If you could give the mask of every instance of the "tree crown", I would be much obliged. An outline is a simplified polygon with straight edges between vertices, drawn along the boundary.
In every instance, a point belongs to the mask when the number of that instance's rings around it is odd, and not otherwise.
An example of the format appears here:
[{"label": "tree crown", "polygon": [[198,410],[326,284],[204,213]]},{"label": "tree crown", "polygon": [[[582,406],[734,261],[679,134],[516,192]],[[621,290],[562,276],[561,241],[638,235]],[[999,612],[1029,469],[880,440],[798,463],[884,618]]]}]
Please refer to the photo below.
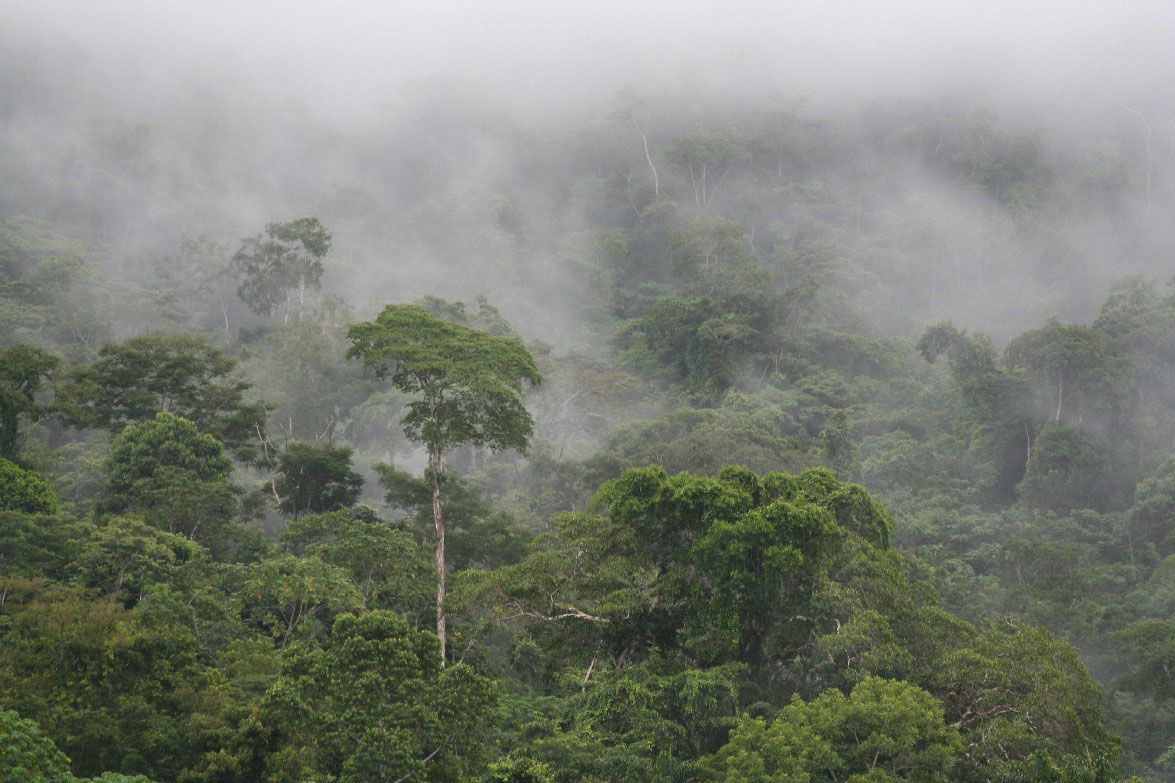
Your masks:
[{"label": "tree crown", "polygon": [[349,329],[349,357],[359,358],[381,378],[388,378],[398,391],[418,397],[408,404],[402,422],[406,435],[439,455],[462,443],[499,449],[525,449],[533,429],[533,420],[525,406],[523,381],[536,385],[542,381],[531,355],[517,338],[494,335],[441,320],[417,305],[388,305],[375,321],[356,324]]}]

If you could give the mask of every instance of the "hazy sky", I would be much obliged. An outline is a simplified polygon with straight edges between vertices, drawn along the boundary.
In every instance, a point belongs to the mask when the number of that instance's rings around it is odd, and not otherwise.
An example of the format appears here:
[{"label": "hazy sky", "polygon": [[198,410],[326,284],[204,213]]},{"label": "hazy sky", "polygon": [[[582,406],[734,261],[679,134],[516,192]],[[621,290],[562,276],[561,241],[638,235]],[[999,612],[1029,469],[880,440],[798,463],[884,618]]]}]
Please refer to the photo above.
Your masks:
[{"label": "hazy sky", "polygon": [[1130,100],[1162,90],[1175,74],[1175,2],[1022,2],[688,2],[505,0],[454,3],[443,0],[317,3],[283,0],[260,2],[112,0],[8,0],[0,4],[0,44],[65,56],[64,66],[77,69],[79,78],[114,73],[133,80],[140,99],[191,79],[240,80],[245,90],[263,86],[276,95],[294,96],[325,112],[364,111],[394,98],[398,87],[416,78],[444,75],[470,79],[507,92],[514,101],[566,106],[612,94],[619,84],[702,82],[722,88],[741,83],[775,82],[807,92],[815,102],[855,99],[869,93],[936,88],[946,82],[1061,102]]}]

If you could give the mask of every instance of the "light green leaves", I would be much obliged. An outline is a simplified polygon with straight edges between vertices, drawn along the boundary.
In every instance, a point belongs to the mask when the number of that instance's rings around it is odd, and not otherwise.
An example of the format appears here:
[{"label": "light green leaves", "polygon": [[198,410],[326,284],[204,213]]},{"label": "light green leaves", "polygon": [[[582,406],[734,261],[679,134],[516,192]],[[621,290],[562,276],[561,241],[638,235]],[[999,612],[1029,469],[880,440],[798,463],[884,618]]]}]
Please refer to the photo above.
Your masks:
[{"label": "light green leaves", "polygon": [[708,763],[717,780],[733,783],[806,783],[844,781],[855,783],[878,783],[907,780],[929,783],[955,780],[950,774],[956,754],[963,747],[957,730],[944,722],[942,705],[928,692],[906,682],[870,677],[857,684],[848,696],[832,688],[809,702],[797,696],[770,723],[760,718],[745,718],[732,733],[729,741]]}]

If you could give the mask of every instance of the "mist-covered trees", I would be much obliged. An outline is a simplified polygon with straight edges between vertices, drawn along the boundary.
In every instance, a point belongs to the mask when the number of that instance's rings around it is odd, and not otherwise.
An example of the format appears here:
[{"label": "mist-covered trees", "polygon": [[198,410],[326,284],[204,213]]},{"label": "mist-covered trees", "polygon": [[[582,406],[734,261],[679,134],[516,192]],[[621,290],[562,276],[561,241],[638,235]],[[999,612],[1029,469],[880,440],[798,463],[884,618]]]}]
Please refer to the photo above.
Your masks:
[{"label": "mist-covered trees", "polygon": [[1126,460],[1138,458],[1138,451],[1127,446],[1125,434],[1140,422],[1138,404],[1151,360],[1130,354],[1122,339],[1131,317],[1122,311],[1121,294],[1116,292],[1104,309],[1102,319],[1090,326],[1064,325],[1054,321],[1012,339],[1000,359],[987,336],[962,332],[948,322],[928,328],[917,346],[925,359],[932,362],[940,355],[947,355],[950,374],[967,416],[965,432],[970,441],[987,455],[991,499],[1007,503],[1013,489],[1026,503],[1063,512],[1073,508],[1120,508],[1124,504]]},{"label": "mist-covered trees", "polygon": [[1033,441],[1031,455],[1026,464],[1024,477],[1016,488],[1020,498],[1028,505],[1066,513],[1075,508],[1107,508],[1121,505],[1123,483],[1120,478],[1121,467],[1116,464],[1107,449],[1088,433],[1079,428],[1051,423],[1042,427]]},{"label": "mist-covered trees", "polygon": [[41,349],[54,347],[71,356],[85,354],[106,332],[106,324],[99,312],[100,306],[94,295],[95,271],[92,258],[84,244],[57,233],[48,225],[29,219],[8,215],[0,223],[0,337],[6,345],[25,342]]},{"label": "mist-covered trees", "polygon": [[767,272],[756,263],[743,227],[730,221],[711,219],[694,220],[667,238],[672,252],[672,272],[681,292],[650,304],[643,313],[621,324],[616,340],[628,353],[628,360],[638,367],[663,371],[670,382],[681,384],[697,398],[711,401],[731,386],[739,369],[755,351],[763,346],[780,302],[773,296]]},{"label": "mist-covered trees", "polygon": [[1024,333],[1008,344],[1005,361],[1010,369],[1024,375],[1038,396],[1042,396],[1047,416],[1055,423],[1082,418],[1092,399],[1095,403],[1099,395],[1104,398],[1120,370],[1113,368],[1104,336],[1088,327],[1062,325],[1054,321],[1042,328]]},{"label": "mist-covered trees", "polygon": [[1141,539],[1154,545],[1163,556],[1175,553],[1175,491],[1175,458],[1167,458],[1153,474],[1142,479],[1136,487],[1134,504],[1131,509],[1131,527]]},{"label": "mist-covered trees", "polygon": [[305,306],[307,290],[318,288],[325,269],[324,260],[331,247],[331,235],[316,218],[310,217],[286,223],[269,223],[261,234],[243,240],[233,259],[242,279],[237,293],[258,315],[269,316],[279,309],[284,310],[286,317]]},{"label": "mist-covered trees", "polygon": [[[368,132],[319,138],[283,187],[283,204],[314,204],[322,218],[273,223],[233,253],[237,222],[186,208],[183,231],[88,235],[87,248],[24,219],[0,222],[0,568],[0,697],[17,743],[57,772],[195,783],[379,779],[535,781],[920,780],[1008,783],[1169,778],[1175,698],[1166,685],[1173,607],[1175,295],[1162,279],[1111,279],[1091,258],[1155,270],[1170,260],[1153,220],[1133,224],[1129,145],[1057,146],[992,115],[949,104],[883,104],[847,122],[795,104],[729,104],[701,95],[628,100],[610,123],[576,125],[574,133],[524,133],[496,108],[453,101],[432,114],[414,98],[354,183],[334,169]],[[369,309],[406,290],[435,292],[411,304]]]}]

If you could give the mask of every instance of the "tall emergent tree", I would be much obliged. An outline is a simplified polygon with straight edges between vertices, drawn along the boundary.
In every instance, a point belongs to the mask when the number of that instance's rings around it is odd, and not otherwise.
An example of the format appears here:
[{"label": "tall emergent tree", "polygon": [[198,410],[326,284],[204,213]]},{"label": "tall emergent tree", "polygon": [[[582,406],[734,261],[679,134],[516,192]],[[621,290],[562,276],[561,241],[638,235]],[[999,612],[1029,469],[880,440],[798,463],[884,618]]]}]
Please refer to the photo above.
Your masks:
[{"label": "tall emergent tree", "polygon": [[428,478],[431,483],[433,515],[436,533],[437,605],[437,631],[444,659],[446,634],[444,607],[446,585],[445,526],[441,498],[445,454],[462,445],[484,446],[493,450],[526,448],[533,430],[533,420],[525,406],[523,381],[537,385],[541,380],[532,356],[517,338],[494,335],[441,320],[417,305],[388,305],[375,321],[353,324],[347,334],[352,343],[347,356],[360,359],[380,377],[388,379],[397,390],[413,396],[401,421],[406,437],[424,445],[428,453]]}]

